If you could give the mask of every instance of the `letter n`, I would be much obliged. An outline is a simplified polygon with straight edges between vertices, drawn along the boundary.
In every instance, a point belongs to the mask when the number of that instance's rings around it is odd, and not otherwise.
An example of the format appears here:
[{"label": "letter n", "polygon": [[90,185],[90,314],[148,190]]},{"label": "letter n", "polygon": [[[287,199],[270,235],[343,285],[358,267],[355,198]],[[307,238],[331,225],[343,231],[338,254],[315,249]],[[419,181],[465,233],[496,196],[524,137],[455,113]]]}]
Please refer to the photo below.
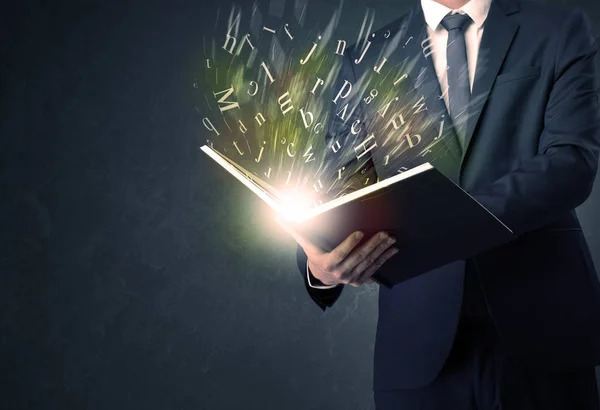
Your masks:
[{"label": "letter n", "polygon": [[[235,48],[237,42],[236,38],[228,34],[226,34],[226,39],[225,43],[222,48],[229,52],[232,55],[234,55],[233,51]],[[228,46],[230,43],[231,40],[231,45],[228,49]]]},{"label": "letter n", "polygon": [[338,43],[335,54],[342,55],[344,55],[344,53],[346,46],[346,41],[344,40],[338,40]]}]

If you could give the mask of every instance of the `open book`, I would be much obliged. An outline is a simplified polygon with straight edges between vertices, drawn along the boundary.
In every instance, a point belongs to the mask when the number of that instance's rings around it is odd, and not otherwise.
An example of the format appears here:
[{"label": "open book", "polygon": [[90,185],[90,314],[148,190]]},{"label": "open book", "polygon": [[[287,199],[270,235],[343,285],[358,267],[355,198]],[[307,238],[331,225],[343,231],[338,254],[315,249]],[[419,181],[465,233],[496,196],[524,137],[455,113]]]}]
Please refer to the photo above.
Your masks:
[{"label": "open book", "polygon": [[289,195],[278,190],[206,145],[200,148],[217,163],[258,196],[279,215],[294,224],[297,230],[327,251],[332,250],[352,232],[359,230],[365,234],[363,240],[380,231],[385,231],[396,238],[395,246],[400,250],[382,266],[373,277],[375,281],[388,287],[456,260],[464,259],[482,251],[513,239],[513,233],[509,228],[465,191],[446,177],[428,162],[386,179],[314,207],[295,206],[295,202]]}]

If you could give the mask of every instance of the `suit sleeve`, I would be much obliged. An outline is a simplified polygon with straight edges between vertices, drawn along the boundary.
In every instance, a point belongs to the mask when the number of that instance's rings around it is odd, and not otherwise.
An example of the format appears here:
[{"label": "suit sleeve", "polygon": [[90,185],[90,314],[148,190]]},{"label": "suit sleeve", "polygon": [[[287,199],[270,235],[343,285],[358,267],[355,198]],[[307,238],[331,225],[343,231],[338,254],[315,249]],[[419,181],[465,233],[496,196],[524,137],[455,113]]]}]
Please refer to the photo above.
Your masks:
[{"label": "suit sleeve", "polygon": [[[369,155],[365,155],[361,161],[357,160],[353,147],[361,142],[361,138],[351,132],[352,124],[357,120],[362,120],[362,113],[359,95],[354,88],[346,99],[338,99],[337,103],[332,102],[325,140],[328,148],[325,156],[323,176],[324,186],[333,186],[326,199],[330,200],[342,194],[359,189],[367,178],[373,184],[377,179],[373,162]],[[302,248],[297,246],[297,263],[308,293],[312,300],[323,310],[333,305],[342,293],[344,285],[340,285],[330,289],[320,289],[309,286],[308,278],[307,257]],[[351,83],[355,89],[357,81],[352,62],[352,47],[348,47],[341,63],[333,90],[336,94],[344,85],[346,81]],[[349,104],[344,116],[336,114],[342,111],[345,104]],[[330,149],[335,143],[344,148],[337,150]],[[319,282],[312,275],[310,281]],[[342,173],[338,174],[339,169],[343,169]],[[333,178],[325,181],[326,177]],[[338,179],[339,174],[343,177]]]},{"label": "suit sleeve", "polygon": [[301,247],[297,245],[297,260],[298,268],[305,284],[305,287],[312,300],[324,311],[325,311],[327,307],[331,307],[337,300],[341,294],[344,286],[342,285],[329,289],[320,289],[311,287],[308,282],[307,274],[311,274],[307,266],[307,256]]},{"label": "suit sleeve", "polygon": [[539,140],[538,155],[522,163],[520,167],[495,181],[488,186],[471,194],[508,226],[518,235],[536,229],[552,222],[568,211],[574,209],[586,200],[590,194],[597,170],[600,133],[600,114],[595,59],[597,51],[597,46],[591,32],[590,22],[584,13],[576,8],[568,15],[557,39],[557,51],[555,65],[555,80],[550,93],[544,120],[545,125]]}]

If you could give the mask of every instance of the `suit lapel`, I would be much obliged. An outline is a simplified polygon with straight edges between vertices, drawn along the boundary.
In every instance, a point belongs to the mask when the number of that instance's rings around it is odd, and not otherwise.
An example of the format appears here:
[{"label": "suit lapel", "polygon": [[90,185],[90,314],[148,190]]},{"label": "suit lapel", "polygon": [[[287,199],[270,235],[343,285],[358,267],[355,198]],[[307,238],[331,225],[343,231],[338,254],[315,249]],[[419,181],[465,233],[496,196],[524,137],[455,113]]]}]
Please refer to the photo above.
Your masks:
[{"label": "suit lapel", "polygon": [[516,33],[519,25],[506,17],[518,10],[518,5],[512,0],[493,0],[486,20],[478,55],[465,141],[465,149],[462,153],[449,115],[445,104],[431,55],[427,56],[422,47],[427,46],[428,35],[420,0],[417,0],[406,22],[406,27],[401,28],[401,46],[404,52],[404,63],[409,73],[409,79],[417,92],[424,97],[429,112],[433,119],[446,121],[448,135],[442,138],[452,155],[459,161],[461,168],[463,164],[483,109],[486,104],[488,96]]},{"label": "suit lapel", "polygon": [[461,161],[461,168],[467,153],[482,111],[486,104],[489,94],[519,26],[516,22],[507,18],[507,15],[518,11],[518,6],[510,0],[493,0],[485,22],[481,43],[479,49],[468,119],[464,150]]},{"label": "suit lapel", "polygon": [[444,101],[432,58],[432,54],[427,56],[428,32],[422,9],[419,0],[416,3],[407,20],[407,25],[400,44],[403,50],[404,68],[408,74],[407,78],[416,94],[415,100],[423,97],[431,120],[435,122],[445,121],[445,134],[441,139],[456,162],[460,163],[461,151],[453,126]]}]

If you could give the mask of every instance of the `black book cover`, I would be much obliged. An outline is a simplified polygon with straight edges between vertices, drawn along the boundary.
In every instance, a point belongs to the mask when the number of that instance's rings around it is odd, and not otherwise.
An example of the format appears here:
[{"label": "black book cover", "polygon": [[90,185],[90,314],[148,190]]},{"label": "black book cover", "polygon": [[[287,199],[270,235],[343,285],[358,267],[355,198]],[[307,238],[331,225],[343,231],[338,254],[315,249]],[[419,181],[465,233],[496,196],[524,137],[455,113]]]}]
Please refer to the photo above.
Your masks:
[{"label": "black book cover", "polygon": [[385,231],[396,238],[395,246],[400,250],[380,268],[373,277],[375,281],[388,287],[454,261],[467,258],[481,251],[513,239],[512,231],[467,193],[431,166],[425,170],[365,196],[351,201],[299,223],[295,228],[328,251],[332,249],[354,231],[363,231],[365,241],[378,231]]},{"label": "black book cover", "polygon": [[283,199],[285,195],[215,151],[205,146],[201,149],[259,197],[291,224],[301,234],[328,251],[332,250],[354,231],[364,232],[364,241],[382,230],[396,238],[395,246],[400,250],[374,274],[373,279],[380,284],[391,288],[396,284],[451,262],[467,258],[484,250],[509,241],[514,238],[511,230],[466,192],[429,163],[423,164],[390,178],[304,211],[287,207]]}]

